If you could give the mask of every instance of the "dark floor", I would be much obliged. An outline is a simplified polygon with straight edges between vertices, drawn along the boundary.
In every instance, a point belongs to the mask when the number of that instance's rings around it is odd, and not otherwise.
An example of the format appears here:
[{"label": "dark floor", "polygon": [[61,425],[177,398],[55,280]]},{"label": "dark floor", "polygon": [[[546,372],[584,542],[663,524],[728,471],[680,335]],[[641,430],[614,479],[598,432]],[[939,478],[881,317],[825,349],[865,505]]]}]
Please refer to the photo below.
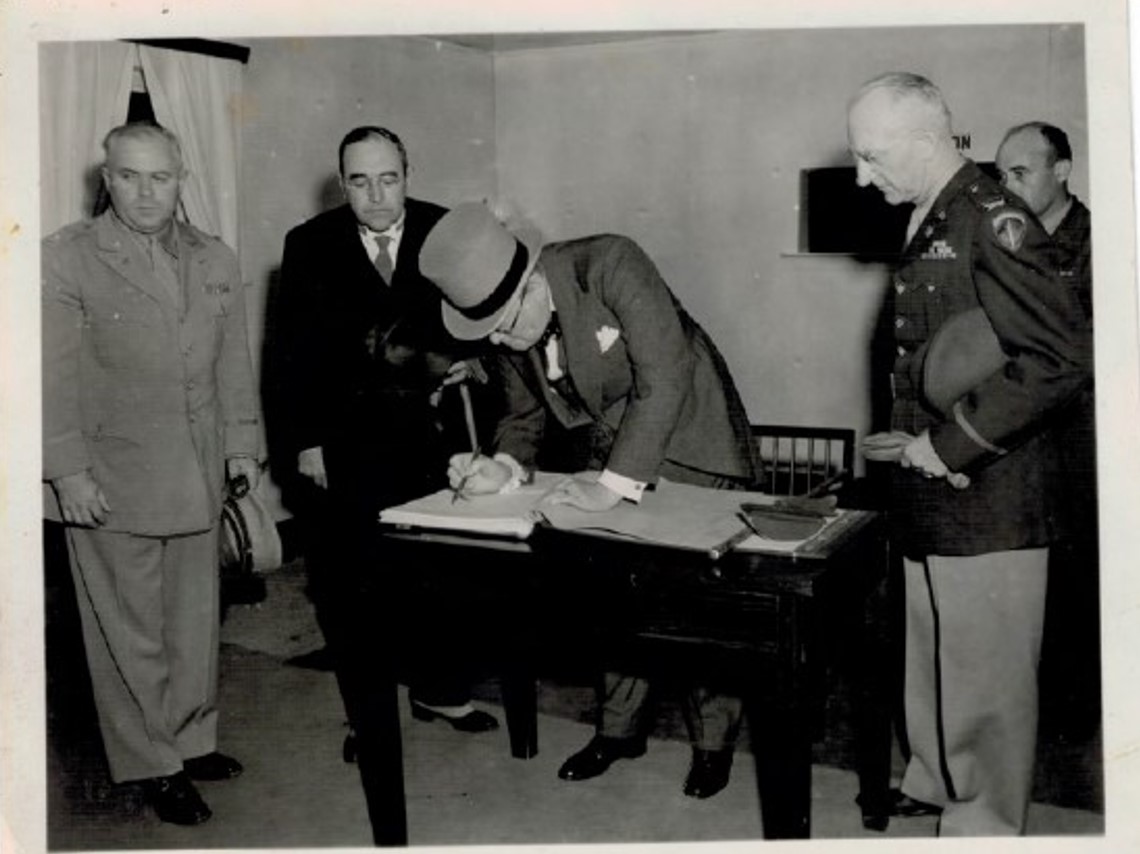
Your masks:
[{"label": "dark floor", "polygon": [[[67,576],[48,577],[48,847],[53,850],[370,845],[371,836],[356,768],[341,761],[345,719],[331,673],[290,665],[289,661],[322,645],[304,589],[303,567],[296,562],[268,576],[264,601],[229,606],[223,629],[220,698],[222,725],[219,748],[242,759],[247,771],[239,780],[201,785],[215,815],[209,823],[193,829],[164,825],[151,814],[135,785],[110,785],[98,738]],[[739,749],[730,787],[712,800],[697,802],[679,793],[689,757],[677,704],[664,697],[648,754],[635,762],[621,762],[598,780],[572,784],[556,779],[557,765],[591,736],[592,691],[587,673],[545,674],[539,686],[540,754],[529,762],[509,758],[505,730],[474,736],[459,734],[442,725],[414,722],[402,704],[409,834],[412,845],[759,839],[762,833],[751,754]],[[1102,834],[1104,829],[1100,729],[1090,734],[1042,737],[1029,831],[1035,835]],[[883,838],[862,828],[854,798],[857,791],[845,691],[831,684],[823,738],[814,755],[812,836],[816,838]],[[885,836],[932,836],[933,819],[895,819]],[[497,683],[492,678],[475,687],[476,704],[502,717]],[[894,770],[901,773],[902,763],[896,751]]]}]

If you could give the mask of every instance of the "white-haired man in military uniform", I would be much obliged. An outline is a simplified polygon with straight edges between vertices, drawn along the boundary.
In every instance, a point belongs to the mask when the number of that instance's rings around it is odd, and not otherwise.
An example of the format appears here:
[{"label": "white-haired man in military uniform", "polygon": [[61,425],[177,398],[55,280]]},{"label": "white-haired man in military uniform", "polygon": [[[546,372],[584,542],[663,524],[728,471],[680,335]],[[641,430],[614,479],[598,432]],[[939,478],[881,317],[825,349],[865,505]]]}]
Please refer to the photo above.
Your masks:
[{"label": "white-haired man in military uniform", "polygon": [[[905,713],[911,756],[894,806],[897,815],[939,811],[941,835],[1023,834],[1033,778],[1037,716],[1037,668],[1042,633],[1048,547],[1054,536],[1048,477],[1055,448],[1048,435],[1058,412],[1089,382],[1087,336],[1082,336],[1082,310],[1072,290],[1060,285],[1049,252],[1049,237],[1023,204],[957,151],[951,133],[950,113],[939,90],[924,77],[892,72],[864,84],[848,108],[848,135],[860,186],[875,185],[890,204],[914,203],[902,257],[891,281],[896,355],[892,376],[891,430],[912,437],[900,448],[892,479],[892,534],[903,556],[906,605]],[[935,363],[940,330],[954,328],[967,313],[984,320],[997,362],[946,405],[939,405],[948,365]],[[953,371],[968,371],[973,351],[950,350]]]}]

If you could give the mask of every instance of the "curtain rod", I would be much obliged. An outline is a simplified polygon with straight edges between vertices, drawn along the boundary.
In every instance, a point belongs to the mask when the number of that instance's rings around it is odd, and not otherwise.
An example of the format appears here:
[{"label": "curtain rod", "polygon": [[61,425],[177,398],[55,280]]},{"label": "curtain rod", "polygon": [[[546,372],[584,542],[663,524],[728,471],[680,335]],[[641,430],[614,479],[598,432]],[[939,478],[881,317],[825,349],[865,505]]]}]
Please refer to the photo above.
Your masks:
[{"label": "curtain rod", "polygon": [[191,39],[128,39],[123,41],[161,48],[176,50],[227,59],[232,59],[247,65],[250,54],[250,48],[240,45],[226,42],[203,39],[189,38]]}]

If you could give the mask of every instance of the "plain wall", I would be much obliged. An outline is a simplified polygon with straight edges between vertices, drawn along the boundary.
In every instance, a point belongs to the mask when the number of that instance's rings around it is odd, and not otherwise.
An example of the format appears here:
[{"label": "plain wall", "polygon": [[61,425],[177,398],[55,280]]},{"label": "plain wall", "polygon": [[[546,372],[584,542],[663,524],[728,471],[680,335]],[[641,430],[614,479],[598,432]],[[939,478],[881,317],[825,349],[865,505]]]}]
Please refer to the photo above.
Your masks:
[{"label": "plain wall", "polygon": [[1083,32],[1080,27],[1040,26],[847,30],[735,31],[661,38],[646,41],[498,53],[495,62],[497,160],[501,190],[553,240],[609,230],[630,235],[647,250],[683,303],[718,343],[732,370],[752,421],[853,427],[864,433],[870,422],[869,344],[884,292],[885,268],[843,256],[797,256],[801,169],[852,164],[846,152],[846,102],[861,82],[887,70],[909,70],[926,75],[942,88],[955,116],[955,131],[971,135],[970,157],[991,161],[1003,133],[1012,124],[1033,118],[1052,121],[1069,131],[1075,147],[1073,189],[1084,197],[1087,180]]},{"label": "plain wall", "polygon": [[[417,37],[345,38],[251,39],[241,110],[241,262],[248,289],[249,324],[255,368],[260,368],[267,304],[278,280],[284,237],[290,229],[322,211],[343,204],[338,178],[337,148],[341,139],[352,127],[380,123],[400,134],[408,150],[410,165],[409,194],[447,205],[469,198],[484,198],[495,191],[493,58],[488,53]],[[277,511],[275,493],[270,485],[264,492]]]}]

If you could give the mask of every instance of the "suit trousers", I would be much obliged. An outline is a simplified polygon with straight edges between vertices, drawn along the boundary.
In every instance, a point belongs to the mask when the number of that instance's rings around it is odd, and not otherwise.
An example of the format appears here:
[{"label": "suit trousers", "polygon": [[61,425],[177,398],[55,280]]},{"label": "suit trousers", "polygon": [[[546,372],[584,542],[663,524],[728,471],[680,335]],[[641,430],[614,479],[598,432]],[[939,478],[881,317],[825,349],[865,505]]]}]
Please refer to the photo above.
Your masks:
[{"label": "suit trousers", "polygon": [[[301,480],[295,484],[291,498],[305,535],[304,555],[318,623],[337,664],[336,675],[349,723],[355,725],[367,680],[390,677],[377,661],[378,650],[397,650],[401,671],[396,675],[408,684],[411,698],[436,707],[458,707],[471,700],[469,667],[465,655],[464,630],[476,631],[475,616],[459,608],[445,609],[446,595],[431,608],[410,608],[401,588],[403,576],[414,576],[413,568],[394,565],[382,544],[377,523],[379,508],[433,491],[440,485],[425,480],[422,486],[379,462],[386,450],[380,443],[353,448],[342,454],[339,448],[326,449],[325,458],[332,485],[327,491]],[[378,485],[406,484],[401,491],[381,494]],[[408,459],[419,460],[424,457],[405,450]],[[444,473],[446,466],[441,463],[430,470]]]},{"label": "suit trousers", "polygon": [[[682,696],[682,709],[692,745],[701,750],[720,750],[733,747],[738,733],[744,705],[739,697],[715,692],[703,686],[692,686]],[[646,712],[650,706],[651,686],[648,679],[625,673],[612,671],[605,673],[598,700],[601,711],[597,732],[606,737],[625,738],[645,734]],[[676,482],[721,489],[743,489],[745,484],[724,476],[706,473],[666,461],[660,469],[661,475]]]},{"label": "suit trousers", "polygon": [[938,832],[944,836],[1023,835],[1033,781],[1038,713],[1037,671],[1043,631],[1048,548],[1034,548],[964,557],[928,556],[923,562],[904,558],[906,613],[905,716],[911,752],[901,789],[911,797],[944,807]]},{"label": "suit trousers", "polygon": [[[693,686],[682,694],[682,709],[692,745],[701,750],[719,750],[733,747],[742,717],[742,701],[738,697],[716,693],[704,687]],[[601,716],[598,731],[603,737],[628,738],[646,734],[646,712],[650,707],[651,684],[649,679],[618,672],[606,672],[600,698]]]},{"label": "suit trousers", "polygon": [[101,734],[113,782],[170,775],[182,770],[183,760],[215,751],[217,723],[216,697],[219,624],[219,565],[217,528],[201,533],[164,537],[150,537],[69,526],[67,533],[72,572]]}]

